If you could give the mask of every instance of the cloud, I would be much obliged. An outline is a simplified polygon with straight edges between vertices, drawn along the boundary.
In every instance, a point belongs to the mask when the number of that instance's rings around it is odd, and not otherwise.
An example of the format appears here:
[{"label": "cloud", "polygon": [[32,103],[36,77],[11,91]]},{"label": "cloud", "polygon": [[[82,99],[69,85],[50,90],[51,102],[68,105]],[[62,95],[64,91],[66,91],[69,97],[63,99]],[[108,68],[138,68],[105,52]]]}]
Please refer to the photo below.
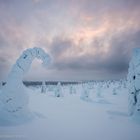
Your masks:
[{"label": "cloud", "polygon": [[[140,35],[140,1],[138,0],[89,0],[76,0],[72,1],[66,0],[32,0],[19,2],[18,0],[9,1],[11,0],[0,0],[0,14],[1,18],[0,25],[0,53],[1,57],[0,66],[0,73],[4,73],[4,69],[9,69],[10,65],[14,64],[16,60],[22,52],[24,50],[30,47],[38,46],[42,47],[52,55],[53,59],[53,63],[49,70],[49,75],[50,79],[55,77],[64,78],[64,77],[82,79],[95,78],[95,74],[97,79],[125,77],[127,73],[128,64],[131,57],[131,52],[134,47],[139,47],[140,43],[139,39]],[[48,75],[39,71],[41,76]],[[61,73],[59,77],[56,73]],[[30,77],[35,77],[32,73]]]},{"label": "cloud", "polygon": [[[94,53],[92,53],[92,48],[90,54],[79,55],[80,52],[76,52],[71,57],[71,54],[66,56],[64,52],[70,52],[70,48],[74,49],[74,47],[80,47],[78,46],[74,46],[72,42],[74,40],[68,41],[70,42],[66,44],[64,43],[63,45],[64,40],[56,40],[58,41],[54,43],[55,45],[51,48],[52,53],[54,50],[55,54],[55,58],[54,69],[63,70],[83,71],[85,70],[96,71],[107,74],[111,73],[115,74],[122,73],[126,73],[128,69],[128,65],[131,58],[131,55],[133,48],[137,47],[140,43],[139,38],[140,34],[140,30],[132,33],[131,30],[120,34],[116,34],[112,36],[112,37],[108,43],[109,45],[109,50],[106,52],[101,51],[106,47],[102,39],[98,38],[98,40],[93,40],[93,43]],[[102,42],[102,46],[100,46],[99,42]]]}]

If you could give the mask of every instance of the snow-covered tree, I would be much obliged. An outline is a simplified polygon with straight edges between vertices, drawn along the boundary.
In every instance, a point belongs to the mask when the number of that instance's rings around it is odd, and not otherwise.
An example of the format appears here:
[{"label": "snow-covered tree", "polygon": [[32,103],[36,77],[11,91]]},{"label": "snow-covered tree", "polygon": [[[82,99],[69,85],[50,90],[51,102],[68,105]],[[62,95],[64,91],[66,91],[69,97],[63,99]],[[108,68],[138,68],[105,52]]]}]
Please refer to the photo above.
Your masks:
[{"label": "snow-covered tree", "polygon": [[22,119],[30,117],[29,114],[31,114],[29,108],[28,109],[28,104],[29,100],[28,99],[28,95],[26,91],[26,87],[24,86],[22,81],[23,77],[28,71],[31,65],[33,60],[36,58],[41,59],[43,62],[43,66],[47,66],[50,62],[50,56],[44,52],[41,48],[35,48],[37,47],[29,49],[28,49],[24,51],[13,66],[11,70],[7,79],[6,84],[3,88],[1,93],[0,94],[0,101],[3,107],[2,108],[0,113],[1,115],[1,119],[6,119],[11,122],[19,120],[17,121],[19,121]]},{"label": "snow-covered tree", "polygon": [[89,100],[91,98],[89,97],[90,91],[86,83],[83,83],[82,86],[81,98],[85,100]]},{"label": "snow-covered tree", "polygon": [[140,111],[140,48],[135,48],[133,51],[133,55],[131,60],[129,64],[128,74],[127,79],[128,83],[127,86],[128,84],[129,96],[129,114],[132,115],[136,112],[139,111]]},{"label": "snow-covered tree", "polygon": [[44,80],[42,83],[41,89],[41,93],[46,93],[46,84]]},{"label": "snow-covered tree", "polygon": [[58,97],[62,97],[63,96],[61,83],[59,81],[57,85],[56,84],[55,92],[55,96]]},{"label": "snow-covered tree", "polygon": [[115,86],[113,89],[113,95],[117,95],[117,88]]},{"label": "snow-covered tree", "polygon": [[96,91],[97,98],[101,98],[102,97],[101,93],[102,85],[101,83],[98,83],[97,88],[97,93]]},{"label": "snow-covered tree", "polygon": [[75,85],[70,84],[72,85],[69,86],[70,94],[76,94],[76,90]]}]

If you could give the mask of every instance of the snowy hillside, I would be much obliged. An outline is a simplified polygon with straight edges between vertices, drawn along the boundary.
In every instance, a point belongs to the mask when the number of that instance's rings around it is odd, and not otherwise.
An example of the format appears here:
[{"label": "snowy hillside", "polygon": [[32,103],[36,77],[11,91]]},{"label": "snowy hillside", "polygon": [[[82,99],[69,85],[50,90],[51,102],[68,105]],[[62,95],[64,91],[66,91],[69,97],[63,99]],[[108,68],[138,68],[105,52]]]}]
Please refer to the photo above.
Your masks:
[{"label": "snowy hillside", "polygon": [[[128,116],[128,92],[125,86],[125,82],[108,82],[99,82],[89,83],[74,85],[69,85],[61,86],[61,91],[57,89],[59,85],[47,86],[45,91],[42,93],[42,87],[33,87],[28,88],[29,101],[29,105],[30,109],[33,113],[35,118],[30,122],[25,123],[20,125],[12,125],[12,126],[1,124],[0,129],[0,139],[4,140],[5,139],[9,138],[13,140],[20,139],[32,140],[31,139],[37,140],[41,139],[42,140],[94,140],[119,140],[139,140],[140,136],[140,122]],[[56,96],[56,88],[58,93],[60,91],[63,96],[59,97]],[[87,92],[89,96],[83,96],[83,91]]]}]

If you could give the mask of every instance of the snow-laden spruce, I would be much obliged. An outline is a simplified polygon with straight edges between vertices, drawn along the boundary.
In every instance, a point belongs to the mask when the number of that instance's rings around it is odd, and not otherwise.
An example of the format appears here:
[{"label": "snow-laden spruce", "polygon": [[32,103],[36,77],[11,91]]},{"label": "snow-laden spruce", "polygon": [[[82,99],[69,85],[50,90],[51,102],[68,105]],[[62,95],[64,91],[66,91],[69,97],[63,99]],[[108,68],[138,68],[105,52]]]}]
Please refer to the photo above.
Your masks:
[{"label": "snow-laden spruce", "polygon": [[25,86],[24,86],[22,81],[24,74],[26,74],[28,71],[31,65],[33,60],[36,58],[41,59],[43,63],[42,62],[43,66],[48,66],[48,65],[50,62],[50,56],[46,53],[40,48],[35,48],[28,49],[24,51],[20,57],[18,58],[16,62],[13,66],[9,75],[5,86],[4,86],[0,95],[0,103],[2,107],[0,109],[0,120],[2,120],[6,122],[8,121],[12,123],[13,122],[20,122],[29,119],[31,116],[30,110],[28,108],[28,97]]},{"label": "snow-laden spruce", "polygon": [[90,91],[88,83],[83,83],[82,86],[81,99],[88,101],[90,100],[90,96],[89,98],[90,94]]},{"label": "snow-laden spruce", "polygon": [[55,97],[63,97],[62,88],[61,83],[59,81],[56,87],[55,88],[55,92],[54,90],[55,94]]},{"label": "snow-laden spruce", "polygon": [[42,83],[41,89],[41,93],[46,93],[46,82],[44,80]]},{"label": "snow-laden spruce", "polygon": [[71,84],[70,83],[69,88],[70,94],[76,94],[76,90],[75,85]]},{"label": "snow-laden spruce", "polygon": [[129,114],[132,115],[135,113],[136,113],[140,112],[140,48],[135,48],[133,51],[132,59],[131,60],[129,64],[128,74],[127,78],[128,82],[129,98]]}]

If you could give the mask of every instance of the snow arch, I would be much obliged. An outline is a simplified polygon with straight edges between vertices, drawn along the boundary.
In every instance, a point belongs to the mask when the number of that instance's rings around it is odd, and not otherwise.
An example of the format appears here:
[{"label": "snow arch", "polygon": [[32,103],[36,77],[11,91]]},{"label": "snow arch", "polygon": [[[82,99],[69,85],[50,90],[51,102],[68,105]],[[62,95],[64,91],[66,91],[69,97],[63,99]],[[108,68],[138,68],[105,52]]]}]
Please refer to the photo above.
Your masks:
[{"label": "snow arch", "polygon": [[17,121],[17,119],[22,118],[24,119],[29,117],[30,112],[28,108],[28,97],[25,86],[23,84],[22,79],[24,75],[25,74],[27,73],[31,65],[33,60],[36,58],[41,59],[43,63],[43,66],[47,66],[50,62],[50,60],[51,60],[49,55],[43,51],[43,49],[34,47],[36,48],[34,48],[28,49],[24,51],[13,66],[9,74],[6,85],[3,88],[0,97],[0,106],[1,104],[0,111],[0,117],[1,117],[6,120],[13,121]]}]

